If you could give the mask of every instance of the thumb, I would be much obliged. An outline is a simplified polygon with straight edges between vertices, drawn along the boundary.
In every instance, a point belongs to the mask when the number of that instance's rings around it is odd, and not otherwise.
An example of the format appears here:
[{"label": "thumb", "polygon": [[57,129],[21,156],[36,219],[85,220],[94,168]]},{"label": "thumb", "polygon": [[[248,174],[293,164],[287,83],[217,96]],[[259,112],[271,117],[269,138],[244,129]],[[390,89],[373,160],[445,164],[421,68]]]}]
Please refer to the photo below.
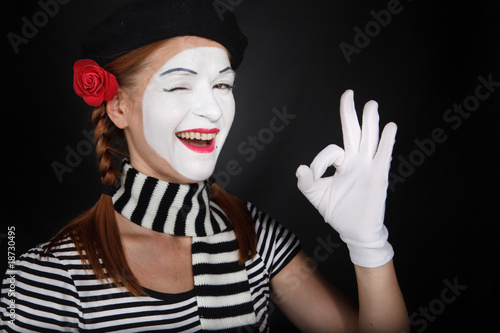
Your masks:
[{"label": "thumb", "polygon": [[311,169],[308,166],[304,165],[300,165],[297,170],[296,172],[296,176],[298,179],[297,185],[300,191],[303,192],[309,190],[312,186],[314,181],[313,178],[313,173]]}]

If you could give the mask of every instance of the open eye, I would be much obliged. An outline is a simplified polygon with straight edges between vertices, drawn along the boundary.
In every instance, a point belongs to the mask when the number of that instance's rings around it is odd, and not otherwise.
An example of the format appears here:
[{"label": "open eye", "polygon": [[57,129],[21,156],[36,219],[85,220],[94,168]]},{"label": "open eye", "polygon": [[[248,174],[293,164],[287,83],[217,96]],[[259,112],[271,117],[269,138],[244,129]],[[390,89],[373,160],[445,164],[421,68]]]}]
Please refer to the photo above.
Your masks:
[{"label": "open eye", "polygon": [[229,84],[223,83],[218,83],[220,84],[216,84],[212,87],[216,89],[227,90],[231,90],[235,87]]}]

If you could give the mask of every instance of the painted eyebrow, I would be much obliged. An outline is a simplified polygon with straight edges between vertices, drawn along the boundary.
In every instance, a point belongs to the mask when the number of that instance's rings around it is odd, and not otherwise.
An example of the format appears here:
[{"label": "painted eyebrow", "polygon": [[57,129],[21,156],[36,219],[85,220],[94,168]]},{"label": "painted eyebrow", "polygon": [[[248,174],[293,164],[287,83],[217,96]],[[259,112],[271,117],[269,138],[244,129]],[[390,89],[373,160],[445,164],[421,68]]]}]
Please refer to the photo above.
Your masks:
[{"label": "painted eyebrow", "polygon": [[229,66],[219,71],[219,73],[223,73],[229,70],[233,72],[235,71]]},{"label": "painted eyebrow", "polygon": [[173,68],[161,73],[160,76],[161,77],[162,77],[169,74],[173,72],[180,71],[188,72],[188,73],[196,75],[198,73],[190,69],[184,68],[180,68],[181,67],[177,68]]}]

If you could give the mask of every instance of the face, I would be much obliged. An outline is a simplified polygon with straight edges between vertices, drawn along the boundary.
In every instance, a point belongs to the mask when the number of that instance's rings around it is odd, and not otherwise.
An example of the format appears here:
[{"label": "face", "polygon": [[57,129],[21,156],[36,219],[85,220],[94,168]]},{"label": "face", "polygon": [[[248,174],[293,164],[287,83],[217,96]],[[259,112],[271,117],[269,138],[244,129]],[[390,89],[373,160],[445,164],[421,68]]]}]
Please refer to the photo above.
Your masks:
[{"label": "face", "polygon": [[[142,132],[149,149],[133,149],[135,154],[131,151],[131,161],[134,166],[134,160],[141,159],[138,164],[148,164],[152,171],[147,173],[158,178],[181,183],[203,181],[210,177],[214,170],[218,156],[228,134],[234,117],[235,105],[232,89],[236,75],[230,66],[227,51],[212,41],[208,46],[200,43],[191,44],[180,47],[181,51],[177,52],[161,65],[148,81],[142,99]],[[161,61],[161,56],[154,61]]]}]

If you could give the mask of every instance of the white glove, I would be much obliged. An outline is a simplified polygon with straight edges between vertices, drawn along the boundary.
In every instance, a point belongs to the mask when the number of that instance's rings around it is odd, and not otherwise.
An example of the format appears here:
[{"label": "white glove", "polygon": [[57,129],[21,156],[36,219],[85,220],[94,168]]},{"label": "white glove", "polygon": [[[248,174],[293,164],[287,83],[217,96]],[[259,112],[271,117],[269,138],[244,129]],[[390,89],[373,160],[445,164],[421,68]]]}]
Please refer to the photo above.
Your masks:
[{"label": "white glove", "polygon": [[[298,188],[314,206],[328,223],[338,232],[342,240],[347,244],[352,262],[358,266],[369,267],[379,267],[390,261],[394,254],[393,247],[387,242],[388,232],[383,223],[391,157],[397,129],[396,124],[390,123],[385,126],[379,142],[379,125],[378,104],[374,101],[367,102],[363,111],[362,131],[360,128],[354,105],[353,90],[348,90],[341,96],[340,113],[343,135],[344,149],[332,144],[323,149],[315,158],[310,166],[301,165],[297,170]],[[336,171],[333,176],[321,178],[329,166],[334,166]]]}]

